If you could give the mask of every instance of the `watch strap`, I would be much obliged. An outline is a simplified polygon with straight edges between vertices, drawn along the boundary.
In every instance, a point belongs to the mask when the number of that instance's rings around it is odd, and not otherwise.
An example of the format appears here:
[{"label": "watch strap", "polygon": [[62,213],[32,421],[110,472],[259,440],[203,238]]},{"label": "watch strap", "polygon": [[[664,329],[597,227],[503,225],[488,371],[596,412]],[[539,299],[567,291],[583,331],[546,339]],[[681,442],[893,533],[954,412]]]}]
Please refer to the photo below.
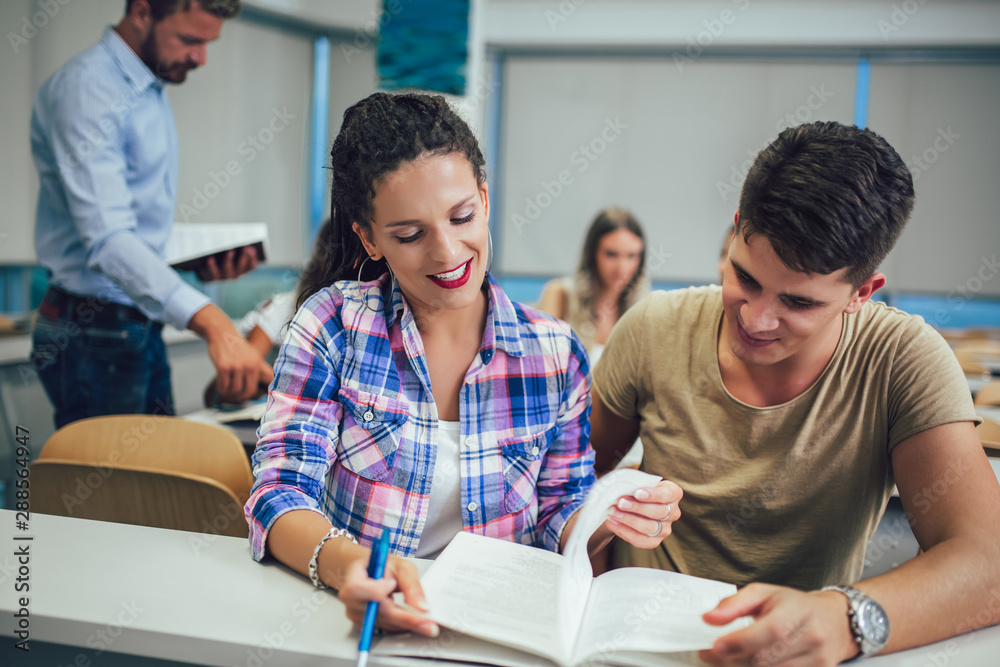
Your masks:
[{"label": "watch strap", "polygon": [[884,647],[886,643],[877,644],[871,641],[862,630],[859,615],[862,605],[867,602],[874,605],[885,614],[880,605],[872,598],[856,588],[844,585],[824,586],[821,590],[833,590],[844,594],[848,599],[848,614],[849,626],[858,648],[859,653],[854,658],[868,657],[877,653]]}]

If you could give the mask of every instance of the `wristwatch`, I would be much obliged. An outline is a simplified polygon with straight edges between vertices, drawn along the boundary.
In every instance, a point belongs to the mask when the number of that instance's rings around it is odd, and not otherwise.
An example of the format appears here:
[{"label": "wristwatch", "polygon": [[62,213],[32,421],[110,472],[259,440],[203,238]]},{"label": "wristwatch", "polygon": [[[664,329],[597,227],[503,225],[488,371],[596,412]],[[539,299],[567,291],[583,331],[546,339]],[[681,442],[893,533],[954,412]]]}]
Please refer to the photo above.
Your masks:
[{"label": "wristwatch", "polygon": [[873,599],[859,590],[849,586],[835,585],[825,587],[821,590],[835,590],[845,595],[849,602],[849,610],[848,615],[851,630],[859,649],[859,655],[854,657],[861,658],[870,656],[879,652],[887,643],[890,631],[890,625],[888,617],[883,608]]}]

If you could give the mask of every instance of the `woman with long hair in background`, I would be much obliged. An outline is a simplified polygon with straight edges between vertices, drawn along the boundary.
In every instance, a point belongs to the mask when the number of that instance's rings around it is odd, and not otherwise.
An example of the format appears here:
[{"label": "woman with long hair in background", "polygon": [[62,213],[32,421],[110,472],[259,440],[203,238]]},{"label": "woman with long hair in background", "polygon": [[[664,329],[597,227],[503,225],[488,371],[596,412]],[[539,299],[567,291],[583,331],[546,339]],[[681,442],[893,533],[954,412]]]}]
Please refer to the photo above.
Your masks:
[{"label": "woman with long hair in background", "polygon": [[587,231],[577,271],[573,276],[553,280],[546,284],[538,305],[539,309],[568,322],[581,339],[589,353],[592,366],[596,363],[614,325],[625,311],[649,292],[649,282],[645,273],[646,251],[644,232],[637,219],[627,210],[620,208],[608,208],[599,212]]}]

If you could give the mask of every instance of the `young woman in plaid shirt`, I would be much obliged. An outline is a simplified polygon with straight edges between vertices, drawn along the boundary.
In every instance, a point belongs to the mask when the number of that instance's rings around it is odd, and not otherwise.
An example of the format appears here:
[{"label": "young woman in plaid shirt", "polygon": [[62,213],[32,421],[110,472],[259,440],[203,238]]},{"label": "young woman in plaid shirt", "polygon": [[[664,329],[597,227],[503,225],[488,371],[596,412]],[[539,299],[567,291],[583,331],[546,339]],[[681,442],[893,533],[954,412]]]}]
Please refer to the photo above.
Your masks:
[{"label": "young woman in plaid shirt", "polygon": [[[436,624],[391,602],[391,593],[401,590],[410,606],[423,607],[416,569],[399,556],[434,557],[461,530],[559,551],[572,531],[574,516],[595,479],[589,439],[589,367],[585,349],[567,324],[509,300],[489,274],[493,246],[488,229],[489,203],[483,156],[473,133],[440,96],[376,93],[348,109],[332,150],[334,241],[322,280],[306,287],[278,358],[254,458],[255,487],[246,507],[254,559],[269,554],[312,579],[317,586],[337,588],[352,620],[361,620],[367,600],[378,599],[381,627],[437,635]],[[625,498],[591,540],[591,548],[601,547],[615,534],[641,547],[658,546],[678,516],[679,487],[664,482]],[[391,532],[391,554],[383,581],[371,581],[366,574],[370,546],[386,527]]]}]

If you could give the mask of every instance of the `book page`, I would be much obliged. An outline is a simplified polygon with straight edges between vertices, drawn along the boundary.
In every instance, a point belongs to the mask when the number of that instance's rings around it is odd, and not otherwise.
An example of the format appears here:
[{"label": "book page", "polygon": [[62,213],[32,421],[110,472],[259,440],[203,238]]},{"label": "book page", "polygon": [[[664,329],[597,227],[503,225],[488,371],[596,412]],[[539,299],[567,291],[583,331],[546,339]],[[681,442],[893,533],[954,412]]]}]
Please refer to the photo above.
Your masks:
[{"label": "book page", "polygon": [[646,568],[624,568],[604,573],[593,582],[584,620],[574,655],[577,662],[595,658],[615,664],[615,654],[630,652],[668,652],[691,651],[710,647],[716,638],[748,625],[750,621],[745,618],[723,627],[710,626],[700,619],[702,614],[714,608],[724,598],[736,593],[736,587],[731,584],[665,571]]},{"label": "book page", "polygon": [[469,533],[461,531],[451,542],[420,580],[429,606],[429,617],[442,625],[457,631],[544,656],[561,663],[568,657],[564,650],[557,610],[557,584],[565,557],[546,550]]},{"label": "book page", "polygon": [[[622,651],[615,653],[608,664],[624,667],[705,667],[706,663],[700,660],[697,651],[693,651],[670,653],[652,653]],[[587,667],[593,667],[589,662]]]},{"label": "book page", "polygon": [[579,591],[590,590],[593,572],[587,547],[590,538],[606,519],[610,509],[622,496],[631,495],[639,488],[655,486],[662,478],[638,470],[625,468],[612,471],[599,479],[590,490],[583,506],[578,512],[573,531],[564,550],[567,563],[562,573],[559,585],[560,609],[566,617],[566,625],[570,629],[568,650],[574,646],[586,608],[586,598],[579,595]]},{"label": "book page", "polygon": [[434,639],[412,633],[389,634],[379,638],[371,651],[371,656],[384,656],[414,658],[426,660],[476,663],[506,667],[555,667],[557,663],[543,657],[466,635],[447,628],[442,628],[440,636]]}]

